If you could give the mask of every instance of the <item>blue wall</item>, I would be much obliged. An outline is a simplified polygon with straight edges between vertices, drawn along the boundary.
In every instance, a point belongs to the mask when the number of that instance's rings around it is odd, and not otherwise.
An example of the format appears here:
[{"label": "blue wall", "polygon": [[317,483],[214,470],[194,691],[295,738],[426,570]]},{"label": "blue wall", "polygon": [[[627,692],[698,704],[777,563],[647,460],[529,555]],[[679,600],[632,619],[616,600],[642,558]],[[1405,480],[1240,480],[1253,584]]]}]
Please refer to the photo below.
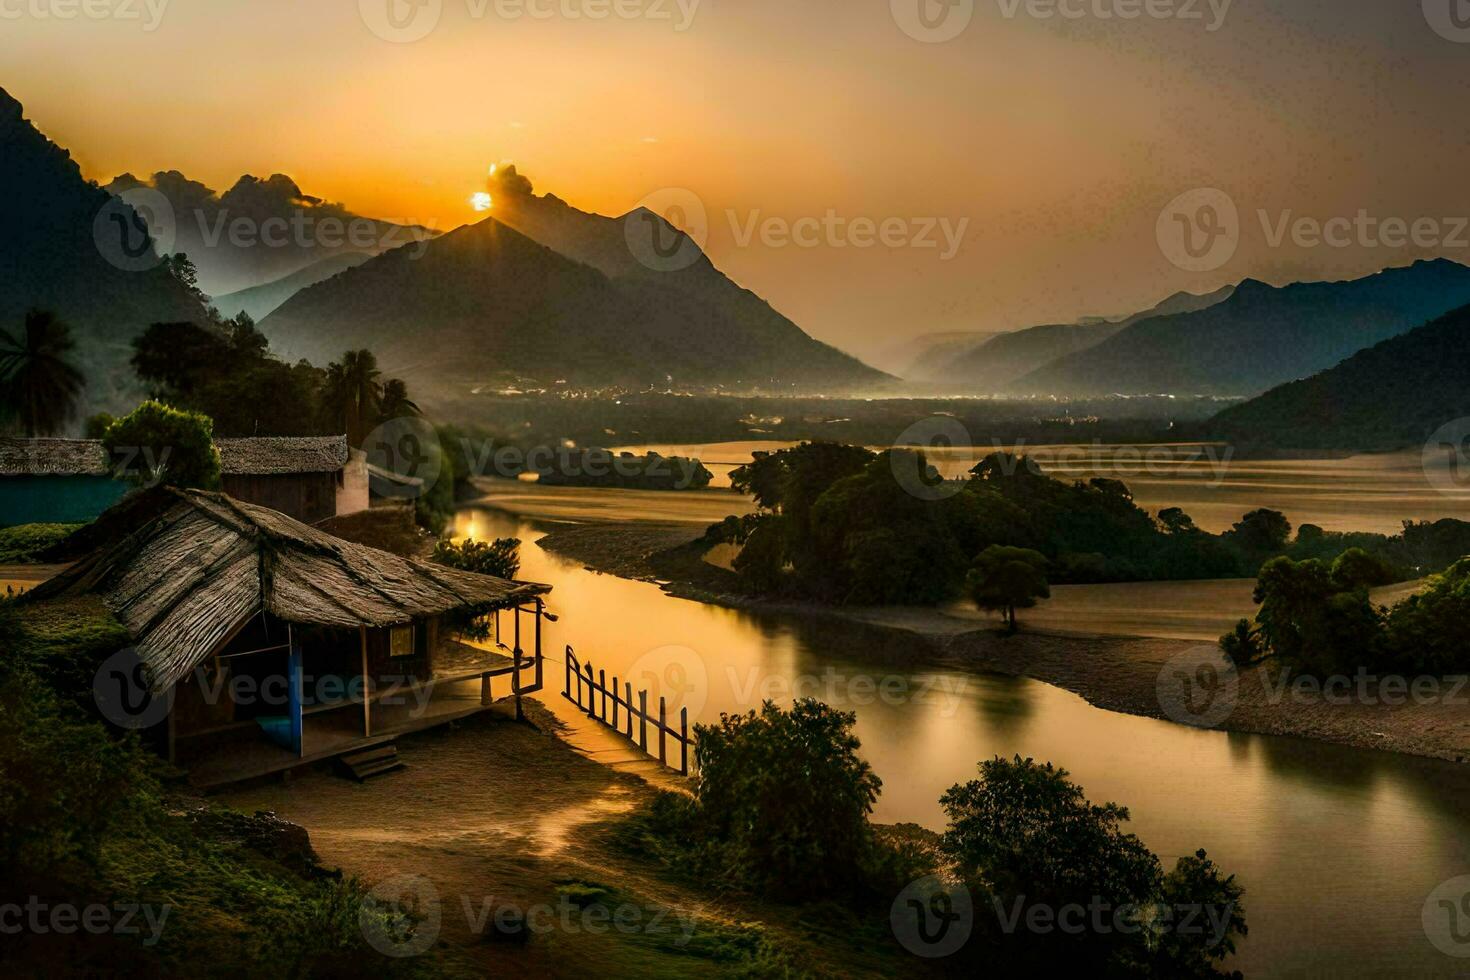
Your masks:
[{"label": "blue wall", "polygon": [[0,476],[0,527],[34,523],[86,523],[94,519],[123,496],[130,487],[125,483],[106,476]]}]

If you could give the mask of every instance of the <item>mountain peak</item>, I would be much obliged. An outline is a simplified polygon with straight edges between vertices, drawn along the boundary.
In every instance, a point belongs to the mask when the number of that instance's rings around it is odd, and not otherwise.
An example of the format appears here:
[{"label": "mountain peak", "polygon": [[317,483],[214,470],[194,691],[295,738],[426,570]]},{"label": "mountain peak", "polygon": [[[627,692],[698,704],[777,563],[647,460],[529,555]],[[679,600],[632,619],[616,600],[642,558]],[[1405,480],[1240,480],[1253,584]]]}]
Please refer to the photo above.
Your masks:
[{"label": "mountain peak", "polygon": [[0,127],[23,121],[23,105],[7,92],[4,88],[0,88]]}]

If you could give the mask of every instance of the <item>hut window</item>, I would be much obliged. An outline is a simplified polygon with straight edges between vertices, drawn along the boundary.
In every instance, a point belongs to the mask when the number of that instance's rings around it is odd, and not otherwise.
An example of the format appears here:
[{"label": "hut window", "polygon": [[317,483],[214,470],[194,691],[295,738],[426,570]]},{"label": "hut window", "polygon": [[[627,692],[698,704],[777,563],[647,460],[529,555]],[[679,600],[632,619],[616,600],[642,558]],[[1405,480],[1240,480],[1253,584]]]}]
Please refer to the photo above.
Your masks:
[{"label": "hut window", "polygon": [[393,627],[390,631],[390,656],[396,657],[409,656],[415,654],[415,644],[414,640],[415,632],[413,625]]}]

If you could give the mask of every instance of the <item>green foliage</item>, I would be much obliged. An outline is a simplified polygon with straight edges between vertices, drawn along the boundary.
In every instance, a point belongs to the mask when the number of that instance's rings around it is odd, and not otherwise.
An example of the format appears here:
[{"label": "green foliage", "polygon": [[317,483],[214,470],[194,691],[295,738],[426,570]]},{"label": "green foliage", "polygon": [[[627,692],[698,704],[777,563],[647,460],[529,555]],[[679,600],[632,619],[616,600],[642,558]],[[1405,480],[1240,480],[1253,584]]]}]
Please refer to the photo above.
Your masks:
[{"label": "green foliage", "polygon": [[102,442],[117,465],[130,478],[146,484],[160,483],[172,486],[216,490],[220,483],[220,456],[213,442],[213,421],[202,414],[184,411],[153,401],[144,403],[108,428]]},{"label": "green foliage", "polygon": [[114,416],[107,412],[100,412],[88,417],[84,426],[84,438],[98,440],[102,439],[108,429],[116,420]]},{"label": "green foliage", "polygon": [[0,563],[32,563],[38,561],[41,554],[64,539],[82,525],[70,524],[41,523],[0,528]]},{"label": "green foliage", "polygon": [[53,435],[59,432],[75,413],[77,400],[87,380],[73,364],[71,354],[76,345],[69,326],[50,312],[33,310],[26,314],[21,330],[15,335],[0,329],[0,413],[16,418],[22,432],[29,437]]},{"label": "green foliage", "polygon": [[492,542],[479,541],[468,539],[458,544],[446,538],[441,538],[436,544],[430,560],[456,569],[513,580],[519,572],[520,561],[519,552],[521,541],[515,538],[497,539]]},{"label": "green foliage", "polygon": [[856,716],[804,698],[787,711],[768,701],[757,714],[722,715],[719,725],[697,725],[695,797],[682,807],[666,802],[666,813],[698,849],[703,871],[725,884],[782,899],[801,900],[864,890],[878,850],[868,819],[882,783],[858,754],[858,741],[851,731]]},{"label": "green foliage", "polygon": [[1224,535],[1226,540],[1247,555],[1262,558],[1284,551],[1291,536],[1291,525],[1283,513],[1263,508],[1248,513]]},{"label": "green foliage", "polygon": [[1002,611],[1011,631],[1017,630],[1016,609],[1034,607],[1038,600],[1051,598],[1046,575],[1047,560],[1041,553],[1027,549],[992,545],[984,550],[976,559],[966,579],[966,591],[973,602],[981,609]]},{"label": "green foliage", "polygon": [[1384,647],[1389,660],[1401,671],[1412,674],[1447,675],[1466,673],[1470,668],[1470,558],[1460,560],[1439,576],[1421,593],[1407,597],[1388,612],[1385,621]]},{"label": "green foliage", "polygon": [[[991,915],[976,916],[981,935],[972,936],[966,948],[971,962],[984,964],[988,972],[1012,975],[1126,975],[1167,978],[1216,976],[1213,965],[1234,950],[1232,936],[1246,933],[1240,886],[1220,872],[1203,851],[1183,860],[1166,876],[1157,857],[1136,836],[1123,830],[1129,811],[1114,803],[1092,804],[1062,769],[1018,757],[981,762],[979,779],[953,787],[940,799],[950,822],[940,847],[975,894],[975,908],[1023,915],[1037,906],[1055,915],[1068,906],[1084,910],[1100,907],[1110,915],[1131,909],[1142,928],[1134,931],[1084,929],[1078,933],[1007,930]],[[1201,924],[1208,919],[1201,906],[1228,924],[1223,935],[1172,928],[1179,908],[1194,909]]]},{"label": "green foliage", "polygon": [[1363,591],[1402,580],[1402,574],[1383,558],[1370,554],[1361,548],[1354,547],[1342,552],[1332,563],[1330,574],[1334,586],[1343,591]]},{"label": "green foliage", "polygon": [[1242,618],[1236,624],[1232,631],[1222,636],[1219,641],[1220,648],[1237,669],[1252,665],[1261,659],[1264,654],[1264,648],[1260,628],[1250,620]]}]

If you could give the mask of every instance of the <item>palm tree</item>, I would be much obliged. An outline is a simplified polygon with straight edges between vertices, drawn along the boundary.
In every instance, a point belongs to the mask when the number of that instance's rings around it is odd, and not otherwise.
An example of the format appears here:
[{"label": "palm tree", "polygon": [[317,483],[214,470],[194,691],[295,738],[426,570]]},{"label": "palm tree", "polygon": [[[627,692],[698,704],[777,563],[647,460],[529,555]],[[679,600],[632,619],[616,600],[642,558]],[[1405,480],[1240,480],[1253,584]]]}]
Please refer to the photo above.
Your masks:
[{"label": "palm tree", "polygon": [[381,419],[386,421],[396,418],[421,415],[421,411],[415,402],[410,399],[406,383],[399,379],[390,379],[383,384],[379,408]]},{"label": "palm tree", "polygon": [[75,346],[69,327],[52,313],[34,309],[25,316],[23,333],[18,337],[0,329],[0,378],[4,382],[6,409],[17,417],[27,437],[53,434],[59,431],[74,414],[78,396],[86,383],[85,377],[68,361],[67,356]]},{"label": "palm tree", "polygon": [[333,423],[341,425],[347,434],[350,446],[358,447],[365,441],[368,426],[377,418],[383,393],[375,356],[368,350],[346,351],[340,363],[334,362],[328,366],[323,395],[325,407]]}]

